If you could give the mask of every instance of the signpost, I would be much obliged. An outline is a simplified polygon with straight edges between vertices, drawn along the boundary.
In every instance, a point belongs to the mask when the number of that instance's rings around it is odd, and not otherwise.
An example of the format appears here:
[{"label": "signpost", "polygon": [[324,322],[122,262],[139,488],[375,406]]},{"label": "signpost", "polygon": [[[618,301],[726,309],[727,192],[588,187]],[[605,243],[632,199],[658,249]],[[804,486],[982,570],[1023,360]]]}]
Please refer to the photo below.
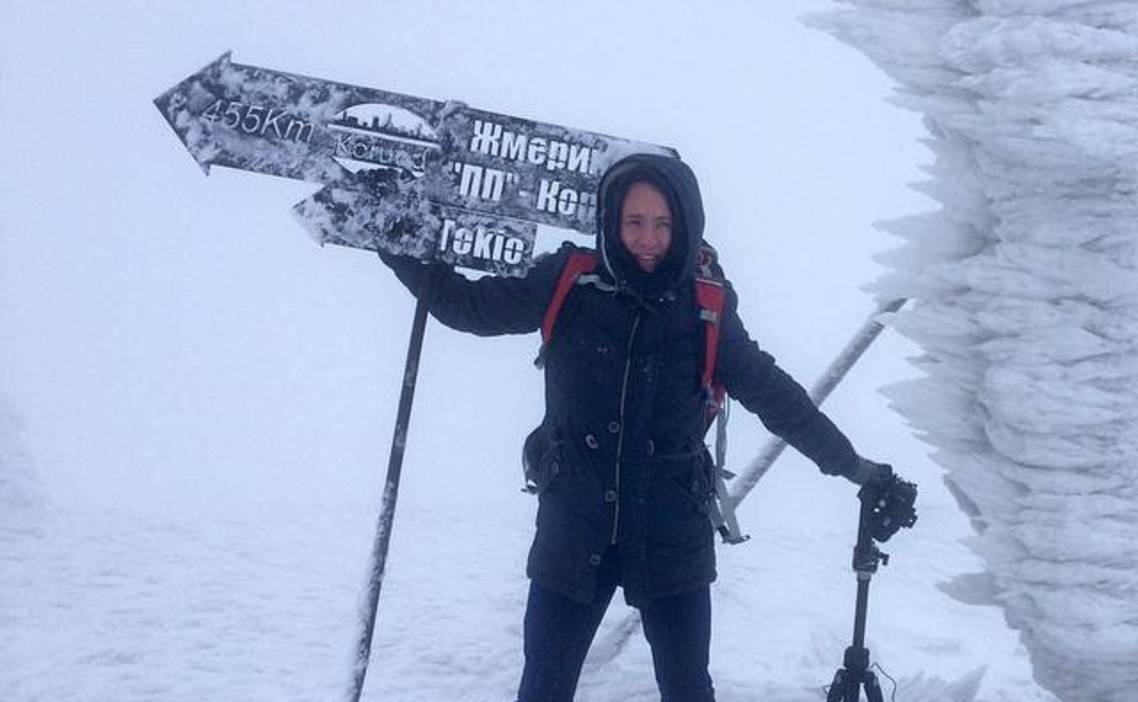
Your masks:
[{"label": "signpost", "polygon": [[[504,275],[523,276],[531,265],[538,225],[591,233],[595,231],[597,184],[608,166],[632,152],[678,156],[672,149],[471,108],[461,103],[437,101],[233,63],[228,52],[155,99],[157,107],[204,171],[220,166],[323,184],[322,189],[293,207],[298,218],[318,242],[391,252]],[[370,577],[349,698],[359,701],[367,670],[398,489],[430,293],[423,290],[416,306],[380,516],[373,545]]]}]

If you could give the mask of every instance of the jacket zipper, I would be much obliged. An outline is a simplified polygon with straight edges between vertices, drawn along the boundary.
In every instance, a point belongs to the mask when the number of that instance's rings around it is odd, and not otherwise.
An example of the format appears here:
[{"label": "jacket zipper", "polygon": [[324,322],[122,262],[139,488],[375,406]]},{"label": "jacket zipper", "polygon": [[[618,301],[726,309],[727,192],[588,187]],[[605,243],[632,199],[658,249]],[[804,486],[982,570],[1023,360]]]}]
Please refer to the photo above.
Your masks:
[{"label": "jacket zipper", "polygon": [[641,314],[639,308],[635,314],[631,327],[626,352],[626,360],[621,387],[618,417],[619,425],[614,473],[615,479],[614,492],[616,496],[614,503],[614,516],[610,544],[615,546],[617,542],[620,508],[621,471],[622,459],[623,439],[625,427],[625,408],[628,385],[632,361],[632,352]]}]

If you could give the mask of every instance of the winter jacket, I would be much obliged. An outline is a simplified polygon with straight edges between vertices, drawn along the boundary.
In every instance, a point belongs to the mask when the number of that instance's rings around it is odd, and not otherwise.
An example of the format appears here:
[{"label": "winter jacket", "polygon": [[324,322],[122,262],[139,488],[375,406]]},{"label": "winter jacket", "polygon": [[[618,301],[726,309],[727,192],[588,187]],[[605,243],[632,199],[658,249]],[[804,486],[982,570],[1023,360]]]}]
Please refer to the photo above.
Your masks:
[{"label": "winter jacket", "polygon": [[[617,548],[625,597],[630,603],[692,590],[715,580],[714,539],[708,509],[713,490],[710,458],[703,442],[705,398],[701,385],[705,327],[696,304],[693,270],[703,231],[702,203],[694,176],[682,161],[640,154],[622,161],[604,177],[597,197],[601,286],[575,285],[563,306],[549,347],[543,350],[547,418],[552,440],[541,459],[551,478],[540,493],[535,535],[526,570],[537,583],[581,601],[590,601],[595,591],[597,569],[607,548]],[[736,312],[736,297],[729,284],[721,324],[717,376],[731,396],[828,474],[851,475],[859,460],[850,442],[811,401],[806,392],[751,339]],[[566,245],[559,252],[539,258],[526,277],[467,279],[443,266],[380,254],[414,294],[433,276],[429,310],[442,324],[483,336],[538,331],[572,246]],[[672,247],[653,275],[641,273],[619,241],[617,222],[622,195],[633,180],[650,180],[666,192],[675,219]]]}]

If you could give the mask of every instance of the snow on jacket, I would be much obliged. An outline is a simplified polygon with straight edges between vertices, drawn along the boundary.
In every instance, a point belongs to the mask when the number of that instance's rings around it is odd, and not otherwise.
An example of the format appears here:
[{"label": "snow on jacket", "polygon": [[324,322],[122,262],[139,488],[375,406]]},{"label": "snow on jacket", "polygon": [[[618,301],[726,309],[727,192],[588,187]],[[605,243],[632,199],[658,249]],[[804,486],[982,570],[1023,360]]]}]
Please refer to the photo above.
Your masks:
[{"label": "snow on jacket", "polygon": [[[594,597],[598,564],[609,547],[618,548],[625,599],[630,603],[692,590],[715,580],[714,538],[707,510],[713,491],[710,459],[703,443],[705,398],[700,384],[705,327],[696,304],[693,270],[703,231],[702,203],[695,177],[682,161],[640,154],[620,161],[601,181],[598,214],[601,260],[597,271],[609,286],[575,285],[560,313],[550,345],[543,351],[547,416],[555,441],[542,458],[553,479],[540,491],[536,533],[527,564],[527,574],[544,586],[584,602]],[[849,441],[811,401],[806,392],[751,340],[736,312],[736,296],[728,284],[716,375],[732,397],[829,474],[851,474],[859,460]],[[539,258],[526,277],[467,279],[443,266],[380,254],[413,293],[417,293],[427,276],[433,276],[429,310],[442,324],[481,336],[538,331],[572,246],[567,244],[555,253]],[[640,272],[618,238],[619,203],[632,180],[648,179],[664,190],[673,212],[673,240],[667,256],[653,275]]]}]

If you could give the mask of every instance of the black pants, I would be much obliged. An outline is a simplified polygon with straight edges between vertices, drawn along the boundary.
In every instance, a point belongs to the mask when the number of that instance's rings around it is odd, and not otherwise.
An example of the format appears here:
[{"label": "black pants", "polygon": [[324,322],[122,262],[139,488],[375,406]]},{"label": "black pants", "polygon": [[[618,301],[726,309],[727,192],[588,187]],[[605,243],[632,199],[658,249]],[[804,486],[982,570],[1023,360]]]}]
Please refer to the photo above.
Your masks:
[{"label": "black pants", "polygon": [[[612,569],[619,569],[612,558],[605,557],[597,594],[593,602],[581,603],[531,582],[524,623],[524,644],[525,664],[518,694],[518,702],[571,702],[586,654],[618,583]],[[651,648],[656,678],[663,702],[714,702],[714,693],[708,669],[711,621],[709,588],[705,586],[688,593],[650,600],[639,607],[646,637]]]}]

